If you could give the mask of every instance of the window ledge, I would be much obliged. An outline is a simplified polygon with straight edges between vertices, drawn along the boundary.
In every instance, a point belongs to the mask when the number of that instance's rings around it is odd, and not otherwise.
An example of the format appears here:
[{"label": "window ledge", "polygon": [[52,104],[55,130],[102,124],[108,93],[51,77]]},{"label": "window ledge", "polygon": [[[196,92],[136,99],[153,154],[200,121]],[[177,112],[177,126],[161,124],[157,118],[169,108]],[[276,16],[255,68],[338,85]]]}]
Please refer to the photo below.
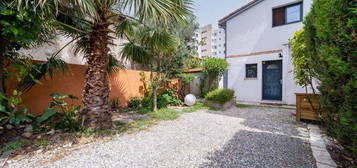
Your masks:
[{"label": "window ledge", "polygon": [[301,19],[300,21],[296,21],[288,23],[285,23],[281,25],[278,25],[274,26],[273,24],[272,28],[279,27],[292,24],[303,22]]},{"label": "window ledge", "polygon": [[258,80],[258,78],[244,78],[244,80]]}]

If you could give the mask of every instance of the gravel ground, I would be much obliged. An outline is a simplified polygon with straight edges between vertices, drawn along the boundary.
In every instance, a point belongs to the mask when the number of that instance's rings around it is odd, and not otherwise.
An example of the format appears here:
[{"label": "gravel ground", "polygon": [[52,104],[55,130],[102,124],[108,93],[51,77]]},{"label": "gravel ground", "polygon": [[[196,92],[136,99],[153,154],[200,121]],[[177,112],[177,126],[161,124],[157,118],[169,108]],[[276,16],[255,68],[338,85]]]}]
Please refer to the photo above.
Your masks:
[{"label": "gravel ground", "polygon": [[180,119],[173,121],[165,121],[145,131],[119,136],[107,142],[96,142],[67,154],[60,156],[52,156],[49,153],[39,154],[31,158],[11,161],[7,167],[76,167],[80,168],[85,167],[126,167],[130,168],[143,167],[153,167],[157,168],[180,167],[188,168],[193,167],[206,168],[206,167],[229,168],[227,167],[237,168],[241,167],[248,168],[259,167],[280,168],[305,168],[316,167],[308,141],[308,133],[305,125],[294,121],[292,114],[293,110],[274,108],[250,107],[251,108],[237,109],[235,107],[223,112],[202,110],[192,113],[184,114]]}]

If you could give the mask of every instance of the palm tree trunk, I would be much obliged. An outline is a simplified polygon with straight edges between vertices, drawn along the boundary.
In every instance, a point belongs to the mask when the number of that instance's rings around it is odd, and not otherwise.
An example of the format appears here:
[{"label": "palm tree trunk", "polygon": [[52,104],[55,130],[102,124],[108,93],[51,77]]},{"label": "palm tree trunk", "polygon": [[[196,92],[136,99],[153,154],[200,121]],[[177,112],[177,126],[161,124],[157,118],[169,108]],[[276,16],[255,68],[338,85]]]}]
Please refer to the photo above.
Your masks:
[{"label": "palm tree trunk", "polygon": [[8,44],[6,40],[0,37],[0,93],[5,94],[6,90],[5,85],[5,67],[4,63],[5,59],[5,53],[6,47]]},{"label": "palm tree trunk", "polygon": [[111,114],[109,111],[109,84],[107,72],[107,68],[109,61],[109,56],[108,56],[110,40],[109,33],[109,25],[108,21],[105,17],[101,17],[93,26],[93,30],[90,35],[90,52],[86,56],[88,67],[85,78],[85,84],[83,94],[83,100],[84,108],[82,114],[82,123],[85,127],[90,128],[107,128],[111,127]]}]

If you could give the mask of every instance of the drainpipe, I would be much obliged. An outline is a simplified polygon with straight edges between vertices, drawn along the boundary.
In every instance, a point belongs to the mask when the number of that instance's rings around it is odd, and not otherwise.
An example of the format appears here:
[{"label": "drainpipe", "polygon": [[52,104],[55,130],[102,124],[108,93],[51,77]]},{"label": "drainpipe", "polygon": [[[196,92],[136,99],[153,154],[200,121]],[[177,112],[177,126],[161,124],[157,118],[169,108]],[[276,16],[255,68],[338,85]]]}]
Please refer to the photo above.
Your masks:
[{"label": "drainpipe", "polygon": [[[223,24],[225,25],[221,24],[223,25],[219,25],[224,29],[225,35],[225,58],[224,58],[227,62],[227,34],[226,23]],[[223,86],[224,88],[228,88],[228,69],[225,73],[223,79],[224,77],[223,82]]]}]

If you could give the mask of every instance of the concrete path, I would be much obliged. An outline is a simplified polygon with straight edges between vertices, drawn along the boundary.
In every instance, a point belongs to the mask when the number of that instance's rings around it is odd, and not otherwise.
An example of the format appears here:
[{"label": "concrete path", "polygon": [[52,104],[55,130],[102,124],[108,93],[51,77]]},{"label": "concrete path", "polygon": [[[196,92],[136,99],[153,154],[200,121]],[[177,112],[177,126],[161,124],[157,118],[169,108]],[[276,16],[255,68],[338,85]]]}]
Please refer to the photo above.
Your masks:
[{"label": "concrete path", "polygon": [[321,131],[317,125],[315,125],[309,124],[308,127],[310,134],[309,134],[310,139],[310,143],[313,155],[317,163],[317,168],[336,168],[337,166],[335,162],[332,159],[328,151],[327,151],[325,143],[322,137]]},{"label": "concrete path", "polygon": [[239,109],[234,107],[226,111],[209,111],[205,110],[192,113],[184,114],[180,119],[173,121],[165,121],[145,131],[119,136],[108,142],[98,142],[91,144],[86,147],[61,156],[52,156],[48,153],[43,154],[39,154],[30,158],[11,162],[7,167],[61,167],[59,168],[72,167],[80,168],[87,167],[99,167],[158,168],[182,167],[187,168],[193,167],[204,168],[210,167],[215,168],[258,168],[262,167],[273,168],[305,168],[316,167],[308,140],[308,131],[305,125],[295,121],[292,115],[293,110],[274,108],[252,107]]}]

